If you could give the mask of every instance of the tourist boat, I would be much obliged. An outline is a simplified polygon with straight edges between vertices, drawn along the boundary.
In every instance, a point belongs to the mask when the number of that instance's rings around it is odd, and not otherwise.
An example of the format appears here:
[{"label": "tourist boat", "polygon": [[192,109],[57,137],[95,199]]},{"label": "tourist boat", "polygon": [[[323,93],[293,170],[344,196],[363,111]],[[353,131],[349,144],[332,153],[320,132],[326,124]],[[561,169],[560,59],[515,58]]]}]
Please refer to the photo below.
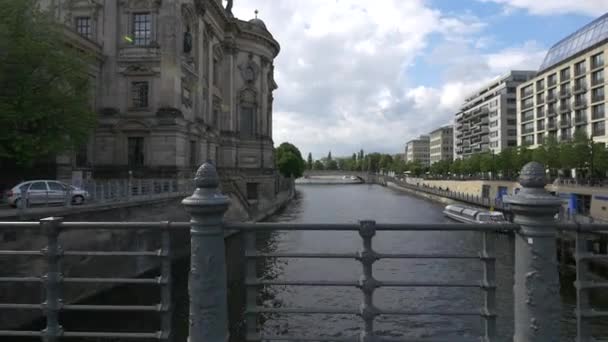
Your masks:
[{"label": "tourist boat", "polygon": [[501,212],[491,211],[459,205],[447,205],[445,208],[444,213],[446,216],[454,220],[464,223],[474,223],[478,224],[499,223],[508,223],[504,216]]}]

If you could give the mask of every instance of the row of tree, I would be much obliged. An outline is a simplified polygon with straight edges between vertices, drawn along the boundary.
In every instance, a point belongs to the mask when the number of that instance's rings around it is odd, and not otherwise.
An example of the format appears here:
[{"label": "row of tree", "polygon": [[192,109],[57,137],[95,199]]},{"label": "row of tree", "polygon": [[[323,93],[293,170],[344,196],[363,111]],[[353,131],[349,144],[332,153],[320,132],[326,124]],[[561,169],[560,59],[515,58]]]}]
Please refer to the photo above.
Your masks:
[{"label": "row of tree", "polygon": [[406,163],[403,159],[387,154],[375,153],[365,154],[363,150],[354,154],[349,158],[333,158],[330,151],[327,156],[318,160],[314,160],[309,152],[305,167],[310,170],[336,170],[377,172],[382,171],[386,172],[391,171],[400,174],[407,172],[413,175],[418,176],[429,173],[435,176],[492,174],[507,177],[515,177],[524,165],[533,160],[544,164],[553,178],[560,174],[569,176],[571,170],[576,170],[576,178],[604,178],[608,169],[608,151],[603,143],[595,143],[588,137],[584,131],[577,131],[571,141],[565,141],[558,143],[555,137],[547,137],[544,144],[534,149],[530,149],[524,146],[518,147],[510,147],[503,149],[501,153],[495,154],[489,152],[474,154],[464,159],[446,160],[433,163],[429,168],[418,162],[412,162]]}]

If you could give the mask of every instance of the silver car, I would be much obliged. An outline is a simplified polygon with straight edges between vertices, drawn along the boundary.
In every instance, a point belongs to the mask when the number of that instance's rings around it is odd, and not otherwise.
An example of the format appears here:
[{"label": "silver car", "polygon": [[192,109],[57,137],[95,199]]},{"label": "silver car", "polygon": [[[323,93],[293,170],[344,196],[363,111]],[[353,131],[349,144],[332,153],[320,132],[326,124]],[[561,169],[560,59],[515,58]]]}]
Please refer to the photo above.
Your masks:
[{"label": "silver car", "polygon": [[[14,207],[19,207],[24,196],[27,200],[27,206],[41,204],[64,204],[68,201],[68,196],[71,196],[71,203],[77,205],[83,204],[89,197],[89,193],[82,189],[54,180],[33,180],[20,183],[7,192],[6,196],[8,204]],[[24,195],[27,191],[27,196]]]}]

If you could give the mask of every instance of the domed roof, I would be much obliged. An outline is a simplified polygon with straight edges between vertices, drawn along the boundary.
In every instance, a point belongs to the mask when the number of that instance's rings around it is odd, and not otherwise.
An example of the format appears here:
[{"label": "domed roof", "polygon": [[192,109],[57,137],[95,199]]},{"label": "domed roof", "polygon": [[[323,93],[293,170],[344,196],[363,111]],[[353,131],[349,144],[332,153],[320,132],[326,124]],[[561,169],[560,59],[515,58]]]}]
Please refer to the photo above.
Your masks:
[{"label": "domed roof", "polygon": [[267,29],[265,24],[262,20],[258,18],[254,18],[254,19],[249,20],[249,24],[250,23],[254,25],[261,27],[259,28]]}]

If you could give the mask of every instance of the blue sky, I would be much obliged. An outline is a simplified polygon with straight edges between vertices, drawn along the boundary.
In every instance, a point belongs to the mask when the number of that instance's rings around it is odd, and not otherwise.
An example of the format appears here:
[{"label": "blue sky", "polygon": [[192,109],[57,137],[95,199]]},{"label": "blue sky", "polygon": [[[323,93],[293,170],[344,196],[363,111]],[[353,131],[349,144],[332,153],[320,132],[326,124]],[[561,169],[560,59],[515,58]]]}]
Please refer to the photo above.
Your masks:
[{"label": "blue sky", "polygon": [[369,152],[374,151],[392,153],[402,152],[406,141],[449,122],[467,94],[511,69],[537,69],[550,46],[608,10],[608,0],[373,0],[236,0],[234,14],[241,19],[250,19],[255,9],[261,10],[259,16],[282,46],[281,52],[275,61],[275,75],[279,88],[275,93],[273,136],[276,146],[284,141],[292,142],[305,154],[311,152],[316,159],[332,151],[332,155],[349,155],[362,148]]}]

